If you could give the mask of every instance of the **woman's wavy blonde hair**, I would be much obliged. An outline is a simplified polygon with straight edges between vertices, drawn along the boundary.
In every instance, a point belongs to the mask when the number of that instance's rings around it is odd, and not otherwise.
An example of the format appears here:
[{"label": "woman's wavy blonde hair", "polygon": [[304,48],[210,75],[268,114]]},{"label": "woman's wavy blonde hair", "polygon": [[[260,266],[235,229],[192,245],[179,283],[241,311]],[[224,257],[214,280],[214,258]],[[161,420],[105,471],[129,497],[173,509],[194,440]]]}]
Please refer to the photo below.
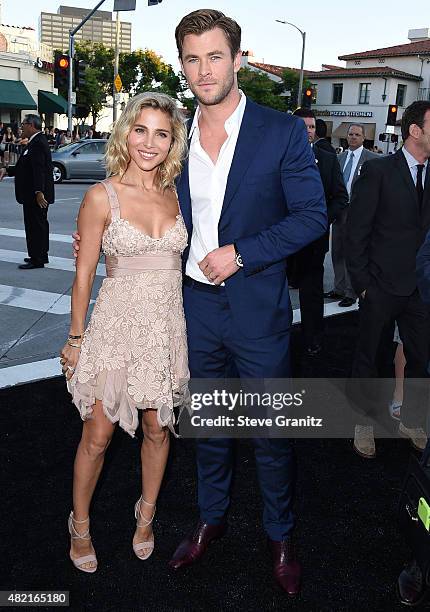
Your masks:
[{"label": "woman's wavy blonde hair", "polygon": [[166,158],[158,168],[156,183],[157,187],[161,190],[174,186],[174,180],[181,173],[182,163],[187,151],[187,134],[184,118],[172,98],[165,94],[153,92],[146,92],[137,95],[130,99],[121,115],[115,124],[107,144],[105,156],[105,163],[108,176],[124,174],[130,162],[130,157],[127,144],[130,131],[137,121],[142,109],[151,108],[160,110],[169,116],[172,132],[172,141],[170,150]]}]

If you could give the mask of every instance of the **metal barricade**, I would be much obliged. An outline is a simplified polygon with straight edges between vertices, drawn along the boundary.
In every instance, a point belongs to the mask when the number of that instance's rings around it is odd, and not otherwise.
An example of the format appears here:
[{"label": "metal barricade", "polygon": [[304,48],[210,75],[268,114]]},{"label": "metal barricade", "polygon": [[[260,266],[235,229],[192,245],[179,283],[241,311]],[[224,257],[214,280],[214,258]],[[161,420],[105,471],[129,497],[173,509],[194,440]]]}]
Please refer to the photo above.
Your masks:
[{"label": "metal barricade", "polygon": [[0,152],[2,164],[5,167],[16,164],[26,145],[17,144],[13,143],[4,143],[0,145]]}]

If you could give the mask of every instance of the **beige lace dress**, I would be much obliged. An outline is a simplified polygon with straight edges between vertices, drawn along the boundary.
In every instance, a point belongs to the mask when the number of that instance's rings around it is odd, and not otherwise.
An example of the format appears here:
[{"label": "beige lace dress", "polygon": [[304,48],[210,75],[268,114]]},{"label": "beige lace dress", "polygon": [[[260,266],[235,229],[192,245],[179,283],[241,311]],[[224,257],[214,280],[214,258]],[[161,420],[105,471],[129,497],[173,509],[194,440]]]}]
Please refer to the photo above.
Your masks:
[{"label": "beige lace dress", "polygon": [[175,224],[159,239],[146,235],[121,217],[118,197],[112,184],[108,179],[102,182],[107,191],[111,208],[111,222],[103,234],[102,249],[105,256],[107,277],[101,287],[87,328],[84,334],[79,360],[74,374],[68,383],[68,388],[83,420],[91,417],[96,398],[102,401],[104,412],[112,423],[117,423],[133,437],[138,424],[138,409],[156,409],[159,426],[167,426],[174,432],[174,408],[183,406],[188,400],[188,382],[189,378],[185,324],[182,301],[181,255],[187,244],[187,232],[181,214],[177,215]]}]

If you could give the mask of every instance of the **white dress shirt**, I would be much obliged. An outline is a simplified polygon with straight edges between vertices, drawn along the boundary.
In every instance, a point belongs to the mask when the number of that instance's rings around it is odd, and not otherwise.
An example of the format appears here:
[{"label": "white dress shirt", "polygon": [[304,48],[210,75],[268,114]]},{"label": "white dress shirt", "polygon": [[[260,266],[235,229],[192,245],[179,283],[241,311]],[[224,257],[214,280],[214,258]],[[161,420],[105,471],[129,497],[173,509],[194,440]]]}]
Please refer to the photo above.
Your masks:
[{"label": "white dress shirt", "polygon": [[200,132],[199,127],[200,109],[196,112],[190,132],[189,169],[189,179],[192,213],[193,228],[188,259],[186,266],[186,274],[195,280],[204,283],[211,284],[198,266],[207,254],[215,249],[219,248],[218,235],[218,226],[224,199],[227,181],[246,105],[246,96],[241,92],[240,103],[224,124],[227,137],[220,150],[216,163],[213,162],[200,143]]},{"label": "white dress shirt", "polygon": [[353,159],[351,171],[346,187],[350,197],[351,193],[352,183],[357,166],[364,147],[362,146],[356,149],[357,150],[352,151],[348,149],[345,163],[342,169],[342,172],[349,160],[351,155],[353,155]]},{"label": "white dress shirt", "polygon": [[[418,170],[417,166],[421,163],[415,159],[409,152],[406,148],[407,147],[403,145],[402,150],[408,164],[409,168],[413,181],[416,187],[417,179],[417,174]],[[428,160],[425,161],[422,176],[423,188],[425,184],[425,178],[428,164]]]}]

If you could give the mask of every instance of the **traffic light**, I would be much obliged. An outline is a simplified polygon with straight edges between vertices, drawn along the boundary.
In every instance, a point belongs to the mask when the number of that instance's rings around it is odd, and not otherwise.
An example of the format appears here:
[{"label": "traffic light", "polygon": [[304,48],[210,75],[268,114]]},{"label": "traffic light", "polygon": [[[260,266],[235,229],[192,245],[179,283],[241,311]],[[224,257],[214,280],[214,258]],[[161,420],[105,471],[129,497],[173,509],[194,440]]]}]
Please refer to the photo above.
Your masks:
[{"label": "traffic light", "polygon": [[390,139],[392,143],[398,143],[398,135],[396,134],[391,134]]},{"label": "traffic light", "polygon": [[304,108],[309,109],[311,108],[312,100],[314,96],[314,92],[312,88],[308,87],[303,91],[302,98],[302,102],[301,107]]},{"label": "traffic light", "polygon": [[383,133],[380,133],[379,136],[379,141],[384,142],[387,140],[387,134]]},{"label": "traffic light", "polygon": [[54,61],[54,87],[60,89],[67,90],[68,82],[68,74],[70,62],[69,56],[56,51]]},{"label": "traffic light", "polygon": [[395,104],[391,104],[388,108],[386,125],[394,126],[396,125],[398,106]]},{"label": "traffic light", "polygon": [[78,90],[85,85],[86,80],[85,79],[85,75],[86,69],[88,65],[86,61],[75,58],[74,61],[74,90]]},{"label": "traffic light", "polygon": [[158,4],[162,2],[162,0],[148,0],[148,6],[153,6]]}]

